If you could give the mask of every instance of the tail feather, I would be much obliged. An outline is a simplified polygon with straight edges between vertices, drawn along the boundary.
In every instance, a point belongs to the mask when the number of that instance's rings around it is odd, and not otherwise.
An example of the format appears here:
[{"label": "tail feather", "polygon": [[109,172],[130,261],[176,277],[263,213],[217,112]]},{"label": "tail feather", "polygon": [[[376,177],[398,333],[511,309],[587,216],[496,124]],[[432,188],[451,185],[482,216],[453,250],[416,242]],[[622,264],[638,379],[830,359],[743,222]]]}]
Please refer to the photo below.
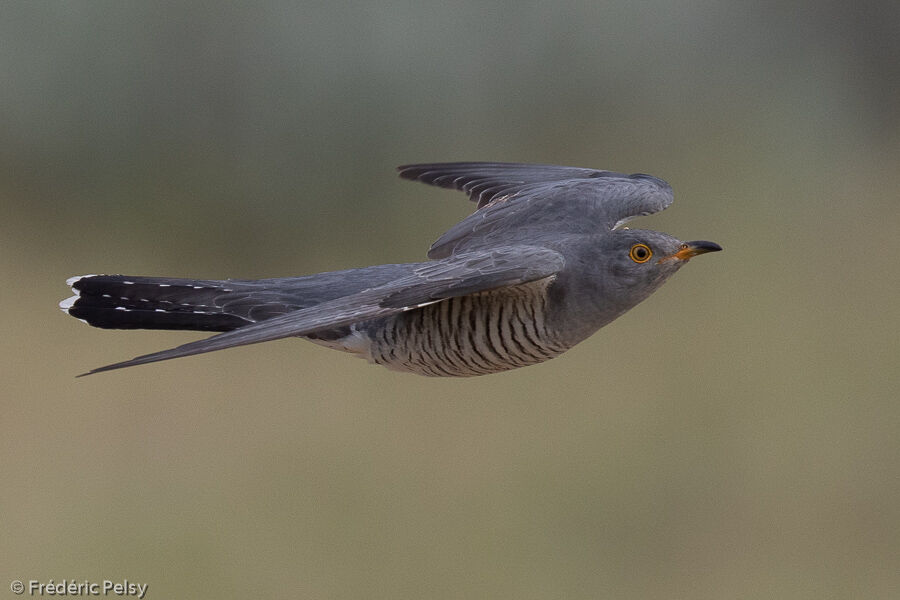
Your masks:
[{"label": "tail feather", "polygon": [[87,275],[70,278],[67,282],[75,294],[58,304],[64,312],[95,327],[114,329],[167,329],[171,330],[228,331],[280,315],[358,292],[363,289],[379,285],[407,274],[417,264],[397,264],[322,273],[310,276],[252,280],[211,280],[113,275]]},{"label": "tail feather", "polygon": [[235,286],[226,281],[139,277],[116,275],[87,275],[67,280],[75,295],[60,302],[60,308],[66,313],[96,327],[118,329],[153,329],[219,331],[229,331],[254,321],[226,309],[229,301],[233,303],[237,298],[228,296],[240,293]]}]

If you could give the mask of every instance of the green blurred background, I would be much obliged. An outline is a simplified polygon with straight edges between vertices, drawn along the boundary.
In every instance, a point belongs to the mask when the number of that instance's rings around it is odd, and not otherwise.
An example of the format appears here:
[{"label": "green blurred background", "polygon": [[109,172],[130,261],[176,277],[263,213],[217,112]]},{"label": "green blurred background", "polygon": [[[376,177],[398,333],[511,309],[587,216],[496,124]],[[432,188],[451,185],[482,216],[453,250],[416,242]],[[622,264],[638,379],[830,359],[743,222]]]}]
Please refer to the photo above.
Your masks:
[{"label": "green blurred background", "polygon": [[[13,579],[127,580],[149,584],[148,598],[900,598],[900,203],[900,5],[894,2],[422,2],[338,2],[316,3],[11,2],[0,5],[0,288],[3,341],[0,455],[0,597]],[[534,161],[653,173],[670,181],[677,195],[671,210],[633,223],[688,239],[717,240],[727,251],[696,260],[649,300],[558,360],[476,380],[440,380],[397,374],[298,340],[287,340],[80,379],[73,376],[100,365],[196,339],[199,333],[95,331],[56,310],[71,275],[95,272],[216,278],[295,275],[379,263],[421,260],[429,244],[472,208],[462,195],[397,180],[397,164],[441,160]]]}]

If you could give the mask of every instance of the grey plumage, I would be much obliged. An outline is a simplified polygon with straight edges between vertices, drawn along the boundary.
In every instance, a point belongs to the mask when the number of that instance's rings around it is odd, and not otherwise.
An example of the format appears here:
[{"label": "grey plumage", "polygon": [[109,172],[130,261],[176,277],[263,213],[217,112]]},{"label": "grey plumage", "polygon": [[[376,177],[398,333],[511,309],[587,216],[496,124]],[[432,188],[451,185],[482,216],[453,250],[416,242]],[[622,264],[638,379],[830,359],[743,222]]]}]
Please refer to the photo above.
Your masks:
[{"label": "grey plumage", "polygon": [[445,258],[457,250],[498,245],[518,240],[531,244],[538,243],[551,232],[588,234],[617,227],[634,218],[663,210],[673,202],[672,188],[663,180],[644,174],[628,175],[616,172],[570,167],[508,163],[450,163],[402,166],[398,168],[401,177],[466,192],[477,205],[476,211],[442,235],[430,248],[428,257],[434,259]]},{"label": "grey plumage", "polygon": [[498,163],[452,163],[400,166],[401,177],[465,191],[476,204],[475,212],[441,236],[429,250],[427,262],[376,266],[301,277],[258,280],[200,280],[114,276],[86,276],[69,280],[76,295],[60,303],[64,311],[95,326],[110,328],[192,329],[224,332],[209,338],[96,369],[91,373],[294,336],[353,353],[393,369],[434,376],[466,376],[488,374],[541,362],[559,355],[647,297],[694,255],[722,249],[710,242],[682,242],[663,233],[615,228],[632,218],[662,210],[672,202],[672,189],[659,178],[569,167]]}]

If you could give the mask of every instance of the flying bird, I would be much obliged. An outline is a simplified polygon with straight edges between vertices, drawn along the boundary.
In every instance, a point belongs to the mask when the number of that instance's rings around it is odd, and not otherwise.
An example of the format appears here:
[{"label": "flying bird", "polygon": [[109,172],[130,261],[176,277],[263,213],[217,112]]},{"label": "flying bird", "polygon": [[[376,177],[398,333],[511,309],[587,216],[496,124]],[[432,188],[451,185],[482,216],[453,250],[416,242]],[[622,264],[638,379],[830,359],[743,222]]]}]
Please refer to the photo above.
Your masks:
[{"label": "flying bird", "polygon": [[93,326],[114,329],[160,329],[222,332],[201,340],[94,369],[89,374],[289,337],[299,337],[365,358],[390,369],[430,376],[472,376],[490,374],[544,362],[565,352],[648,297],[693,257],[722,249],[708,240],[684,242],[664,233],[621,227],[630,219],[664,210],[674,198],[667,182],[647,174],[626,174],[596,169],[534,164],[462,162],[406,165],[398,168],[400,177],[465,192],[476,205],[475,211],[440,237],[428,250],[426,262],[382,265],[296,277],[249,280],[207,280],[116,275],[84,275],[67,280],[75,295],[59,303],[62,311]]}]

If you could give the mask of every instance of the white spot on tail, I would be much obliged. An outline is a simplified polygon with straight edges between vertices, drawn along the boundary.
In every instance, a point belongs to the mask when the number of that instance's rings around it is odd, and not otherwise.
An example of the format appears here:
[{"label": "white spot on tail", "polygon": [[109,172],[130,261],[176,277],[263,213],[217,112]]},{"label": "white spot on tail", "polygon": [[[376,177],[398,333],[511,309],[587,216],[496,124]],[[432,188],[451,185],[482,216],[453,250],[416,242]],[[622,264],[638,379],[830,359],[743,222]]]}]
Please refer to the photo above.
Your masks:
[{"label": "white spot on tail", "polygon": [[[75,295],[70,297],[63,300],[59,303],[59,308],[68,315],[72,316],[69,312],[69,310],[81,296]],[[89,324],[87,320],[76,317],[73,317],[85,324]]]},{"label": "white spot on tail", "polygon": [[171,287],[171,284],[160,283],[159,285],[158,283],[158,287]]},{"label": "white spot on tail", "polygon": [[84,275],[76,276],[71,277],[66,280],[66,285],[71,287],[80,280],[86,278],[96,277],[99,275],[93,274]]},{"label": "white spot on tail", "polygon": [[[74,289],[74,285],[82,279],[99,276],[95,274],[89,274],[87,275],[75,276],[71,277],[66,280],[66,285],[73,289],[74,295],[63,300],[59,304],[59,308],[68,315],[72,316],[69,311],[75,303],[79,300],[80,296],[79,290]],[[89,324],[87,320],[76,317],[75,318],[85,324]]]},{"label": "white spot on tail", "polygon": [[[67,314],[70,314],[69,311],[75,303],[79,300],[80,296],[79,291],[73,288],[74,295],[60,301],[58,305],[61,310]],[[94,275],[87,275],[83,276],[78,276],[72,277],[66,280],[66,284],[71,287],[81,279],[85,277],[91,277]],[[80,321],[87,323],[87,321],[83,319],[77,319]]]},{"label": "white spot on tail", "polygon": [[68,314],[69,310],[80,297],[78,294],[77,294],[63,300],[59,304],[59,308]]}]

